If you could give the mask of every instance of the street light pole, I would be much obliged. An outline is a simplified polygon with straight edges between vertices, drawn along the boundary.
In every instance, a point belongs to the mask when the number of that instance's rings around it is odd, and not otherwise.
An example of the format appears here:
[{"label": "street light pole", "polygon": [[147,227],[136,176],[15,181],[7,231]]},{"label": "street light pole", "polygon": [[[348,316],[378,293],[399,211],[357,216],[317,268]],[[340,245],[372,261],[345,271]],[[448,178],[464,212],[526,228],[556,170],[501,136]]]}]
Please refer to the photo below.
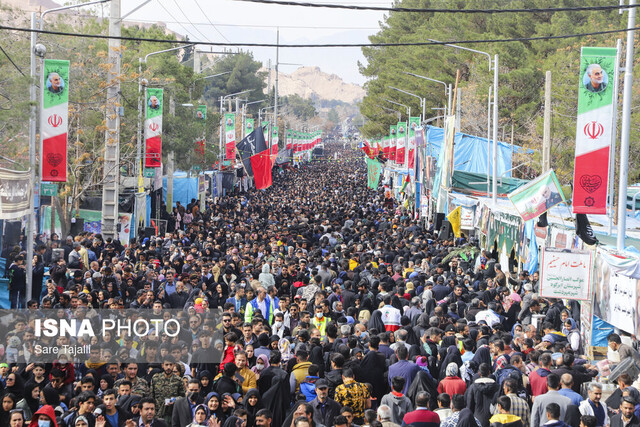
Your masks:
[{"label": "street light pole", "polygon": [[[445,96],[448,100],[447,107],[445,114],[450,114],[449,110],[451,103],[451,85],[447,85],[445,82],[435,79],[413,73],[403,71],[402,73],[408,75],[426,80],[437,83],[443,84],[445,89]],[[423,117],[425,117],[424,108],[423,106]]]},{"label": "street light pole", "polygon": [[400,106],[405,107],[407,116],[410,117],[411,109],[410,107],[404,104],[399,103],[385,98],[384,100],[393,104]]},{"label": "street light pole", "polygon": [[420,105],[422,108],[422,114],[420,118],[421,123],[425,116],[425,111],[426,99],[419,96],[410,92],[392,86],[388,86],[388,88],[392,89],[411,96],[418,98],[420,101]]},{"label": "street light pole", "polygon": [[[628,170],[629,154],[632,91],[633,73],[634,35],[635,31],[631,30],[627,31],[626,50],[626,59],[625,68],[621,131],[621,143],[620,164],[619,187],[618,212],[617,237],[617,250],[624,250],[626,227],[627,201]],[[627,29],[635,28],[636,0],[629,0],[628,19],[628,24]]]},{"label": "street light pole", "polygon": [[494,92],[493,115],[493,149],[492,157],[493,165],[492,163],[493,184],[492,199],[494,206],[497,201],[497,151],[498,146],[497,142],[498,134],[498,67],[499,61],[497,53],[494,58]]}]

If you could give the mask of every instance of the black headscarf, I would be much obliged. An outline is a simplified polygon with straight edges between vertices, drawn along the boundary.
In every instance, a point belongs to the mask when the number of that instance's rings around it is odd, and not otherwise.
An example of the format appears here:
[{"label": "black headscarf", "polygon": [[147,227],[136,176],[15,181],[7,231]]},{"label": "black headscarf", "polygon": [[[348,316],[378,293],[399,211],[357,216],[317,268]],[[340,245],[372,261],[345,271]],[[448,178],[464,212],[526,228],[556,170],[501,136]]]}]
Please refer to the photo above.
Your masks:
[{"label": "black headscarf", "polygon": [[205,387],[202,386],[202,383],[200,383],[201,388],[200,393],[201,396],[204,397],[208,395],[212,390],[213,386],[213,378],[214,378],[208,370],[202,370],[202,371],[198,373],[197,378],[199,381],[204,377],[208,377],[209,381],[208,385]]},{"label": "black headscarf", "polygon": [[11,393],[16,396],[17,401],[21,400],[24,396],[24,391],[25,387],[23,378],[19,375],[17,373],[13,373],[15,380],[13,386],[7,386],[2,394]]},{"label": "black headscarf", "polygon": [[32,393],[35,388],[41,388],[39,384],[33,382],[29,382],[25,387],[24,398],[32,414],[38,410],[40,406],[39,397],[34,399],[32,396]]},{"label": "black headscarf", "polygon": [[479,366],[483,363],[487,363],[487,364],[491,365],[491,357],[489,348],[485,346],[481,347],[479,347],[476,351],[472,360],[473,361]]},{"label": "black headscarf", "polygon": [[[251,427],[255,426],[255,421],[256,415],[259,410],[263,408],[262,400],[260,394],[258,390],[254,388],[249,389],[243,399],[243,404],[248,414],[247,423],[247,427]],[[249,398],[253,396],[257,397],[258,400],[255,406],[249,406]]]},{"label": "black headscarf", "polygon": [[465,408],[460,411],[459,419],[455,427],[480,427],[476,421],[473,413],[469,408]]},{"label": "black headscarf", "polygon": [[460,352],[456,346],[453,345],[448,347],[446,355],[442,362],[440,366],[439,377],[440,381],[446,377],[446,370],[447,366],[451,363],[455,363],[458,367],[462,366],[462,362]]},{"label": "black headscarf", "polygon": [[230,416],[225,422],[223,426],[224,427],[243,427],[243,420],[235,416]]}]

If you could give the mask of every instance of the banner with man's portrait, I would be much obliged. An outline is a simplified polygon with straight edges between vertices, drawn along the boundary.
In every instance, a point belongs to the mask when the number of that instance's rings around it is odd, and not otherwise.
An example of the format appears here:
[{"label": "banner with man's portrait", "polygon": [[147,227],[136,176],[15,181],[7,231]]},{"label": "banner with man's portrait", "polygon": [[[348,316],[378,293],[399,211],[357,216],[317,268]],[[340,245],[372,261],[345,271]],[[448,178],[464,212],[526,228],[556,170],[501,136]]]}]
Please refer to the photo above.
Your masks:
[{"label": "banner with man's portrait", "polygon": [[42,151],[41,172],[43,181],[58,182],[67,182],[67,151],[68,117],[69,69],[69,61],[61,60],[45,59],[44,64],[42,98],[42,106],[40,120]]},{"label": "banner with man's portrait", "polygon": [[617,85],[614,79],[617,54],[617,48],[582,47],[580,66],[576,143],[572,205],[573,213],[594,214],[606,214],[609,172],[610,153],[613,125],[613,95]]},{"label": "banner with man's portrait", "polygon": [[146,88],[146,102],[145,139],[145,168],[157,168],[161,167],[162,142],[163,108],[163,89],[159,88]]}]

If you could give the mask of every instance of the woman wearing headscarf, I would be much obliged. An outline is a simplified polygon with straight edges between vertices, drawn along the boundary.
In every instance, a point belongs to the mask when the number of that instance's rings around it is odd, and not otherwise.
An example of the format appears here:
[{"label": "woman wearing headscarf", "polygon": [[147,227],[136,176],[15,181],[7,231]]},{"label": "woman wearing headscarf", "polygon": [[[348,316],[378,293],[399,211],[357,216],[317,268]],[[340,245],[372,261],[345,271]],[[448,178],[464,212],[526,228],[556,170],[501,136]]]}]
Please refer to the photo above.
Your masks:
[{"label": "woman wearing headscarf", "polygon": [[251,371],[255,373],[258,380],[259,376],[263,370],[270,366],[269,363],[268,358],[265,354],[261,354],[257,356],[255,366],[251,368]]},{"label": "woman wearing headscarf", "polygon": [[467,388],[465,381],[461,379],[458,375],[459,371],[458,365],[454,362],[450,362],[446,367],[445,374],[446,375],[440,382],[438,386],[438,393],[446,393],[450,396],[457,394],[464,394]]},{"label": "woman wearing headscarf", "polygon": [[23,399],[19,400],[16,405],[16,408],[23,410],[24,414],[25,420],[30,421],[32,414],[36,412],[40,406],[39,398],[40,394],[40,386],[33,382],[26,384],[24,391],[24,395]]},{"label": "woman wearing headscarf", "polygon": [[195,407],[194,412],[192,423],[188,424],[187,427],[209,426],[209,411],[206,405],[200,404]]},{"label": "woman wearing headscarf", "polygon": [[368,322],[368,330],[375,329],[380,333],[385,331],[385,326],[382,320],[382,312],[377,309],[372,312],[372,313],[370,318]]},{"label": "woman wearing headscarf", "polygon": [[205,398],[203,403],[207,406],[210,416],[219,421],[221,425],[224,423],[225,418],[223,417],[223,413],[222,408],[220,402],[221,400],[219,394],[215,392],[210,392]]},{"label": "woman wearing headscarf", "polygon": [[10,411],[16,408],[16,402],[17,404],[16,396],[12,393],[6,393],[1,396],[0,415],[0,426],[8,426],[10,417]]},{"label": "woman wearing headscarf", "polygon": [[5,389],[3,393],[12,393],[18,401],[24,397],[24,393],[25,387],[23,378],[19,375],[12,372],[7,376]]},{"label": "woman wearing headscarf", "polygon": [[247,427],[251,427],[255,426],[255,421],[256,415],[259,410],[263,408],[260,394],[258,390],[254,388],[248,390],[243,399],[244,408],[247,412],[248,416],[247,421]]},{"label": "woman wearing headscarf", "polygon": [[213,377],[208,370],[204,370],[199,372],[197,376],[200,384],[200,394],[203,398],[212,391],[213,383]]},{"label": "woman wearing headscarf", "polygon": [[100,377],[98,390],[96,394],[97,396],[101,398],[104,392],[109,389],[113,388],[114,381],[112,376],[108,374],[105,374]]},{"label": "woman wearing headscarf", "polygon": [[566,336],[569,343],[573,351],[577,354],[581,354],[581,339],[580,332],[574,319],[569,317],[564,322],[562,331]]},{"label": "woman wearing headscarf", "polygon": [[446,372],[449,366],[449,364],[454,363],[458,368],[462,366],[462,362],[460,352],[458,348],[454,345],[450,345],[446,350],[446,354],[444,358],[441,362],[439,374],[439,378],[442,380],[447,376]]}]

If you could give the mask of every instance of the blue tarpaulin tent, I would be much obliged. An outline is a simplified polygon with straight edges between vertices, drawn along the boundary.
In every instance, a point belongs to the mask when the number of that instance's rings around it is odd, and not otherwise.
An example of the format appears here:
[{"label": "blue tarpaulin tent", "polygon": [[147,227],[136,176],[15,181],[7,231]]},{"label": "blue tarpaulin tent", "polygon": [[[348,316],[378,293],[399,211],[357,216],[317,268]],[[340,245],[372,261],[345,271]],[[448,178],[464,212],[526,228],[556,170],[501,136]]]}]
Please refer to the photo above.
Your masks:
[{"label": "blue tarpaulin tent", "polygon": [[[486,138],[460,133],[456,133],[455,137],[454,154],[454,170],[461,171],[486,174],[488,171],[492,171],[492,162],[488,158],[488,144]],[[512,160],[512,153],[526,150],[527,153],[533,153],[533,150],[525,149],[519,146],[513,145],[498,141],[498,155],[497,172],[498,176],[511,176]],[[433,126],[426,126],[425,137],[427,148],[427,155],[438,158],[441,151],[441,148],[444,137],[444,129]]]},{"label": "blue tarpaulin tent", "polygon": [[[183,172],[175,172],[173,180],[173,203],[179,202],[184,206],[190,203],[192,198],[198,199],[198,177],[196,176],[188,177],[187,173]],[[167,201],[167,177],[163,176],[163,200]]]}]

